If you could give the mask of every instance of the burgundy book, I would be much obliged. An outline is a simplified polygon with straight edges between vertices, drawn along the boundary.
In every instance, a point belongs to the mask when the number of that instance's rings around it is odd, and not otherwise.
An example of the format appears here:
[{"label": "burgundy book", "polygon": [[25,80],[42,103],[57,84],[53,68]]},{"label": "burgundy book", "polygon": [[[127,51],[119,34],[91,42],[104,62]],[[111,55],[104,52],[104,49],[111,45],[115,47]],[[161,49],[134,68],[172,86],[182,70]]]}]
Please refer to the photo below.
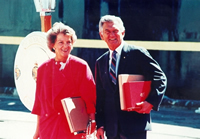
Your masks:
[{"label": "burgundy book", "polygon": [[135,109],[137,109],[136,104],[137,103],[144,101],[147,97],[151,89],[151,81],[144,81],[144,76],[142,75],[136,75],[123,74],[119,75],[119,84],[120,96],[120,100],[121,110],[125,110],[126,111],[130,108],[134,110]]},{"label": "burgundy book", "polygon": [[86,110],[86,107],[84,101],[79,97],[75,97],[73,98],[66,98],[61,100],[66,117],[67,118],[71,133],[74,133],[75,135],[80,132],[84,132],[86,131],[89,120],[89,116]]}]

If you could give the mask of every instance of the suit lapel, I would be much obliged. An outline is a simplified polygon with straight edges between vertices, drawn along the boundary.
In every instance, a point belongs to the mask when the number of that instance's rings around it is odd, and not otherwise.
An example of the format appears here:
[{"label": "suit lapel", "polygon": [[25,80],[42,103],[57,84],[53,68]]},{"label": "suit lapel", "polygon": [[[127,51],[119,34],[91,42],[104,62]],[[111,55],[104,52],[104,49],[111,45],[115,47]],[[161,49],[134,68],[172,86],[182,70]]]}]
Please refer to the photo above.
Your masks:
[{"label": "suit lapel", "polygon": [[125,43],[121,52],[121,55],[118,68],[118,75],[124,73],[124,69],[126,69],[127,65],[128,64],[126,60],[129,56],[128,51],[128,44]]}]

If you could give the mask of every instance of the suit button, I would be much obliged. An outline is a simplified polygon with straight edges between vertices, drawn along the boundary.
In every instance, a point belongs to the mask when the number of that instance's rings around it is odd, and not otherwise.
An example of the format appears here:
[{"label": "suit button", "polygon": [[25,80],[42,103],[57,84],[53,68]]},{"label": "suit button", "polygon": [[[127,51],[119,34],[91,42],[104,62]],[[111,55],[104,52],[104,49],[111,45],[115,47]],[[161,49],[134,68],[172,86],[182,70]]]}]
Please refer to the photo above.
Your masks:
[{"label": "suit button", "polygon": [[46,117],[48,117],[48,114],[45,114]]},{"label": "suit button", "polygon": [[58,112],[58,115],[60,115],[60,112]]}]

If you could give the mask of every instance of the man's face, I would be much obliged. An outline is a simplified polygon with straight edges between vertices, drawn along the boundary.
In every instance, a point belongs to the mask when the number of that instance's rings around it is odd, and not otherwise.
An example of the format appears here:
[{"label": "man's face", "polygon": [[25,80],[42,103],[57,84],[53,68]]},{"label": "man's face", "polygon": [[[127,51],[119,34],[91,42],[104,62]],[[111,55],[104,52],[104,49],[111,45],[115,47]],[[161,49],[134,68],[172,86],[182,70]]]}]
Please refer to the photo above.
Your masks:
[{"label": "man's face", "polygon": [[119,27],[116,23],[110,22],[105,22],[103,25],[103,30],[104,31],[100,32],[100,36],[102,40],[104,40],[107,44],[109,48],[109,49],[114,50],[118,47],[119,47],[123,40],[123,39],[125,32],[126,31],[122,32],[121,32]]}]

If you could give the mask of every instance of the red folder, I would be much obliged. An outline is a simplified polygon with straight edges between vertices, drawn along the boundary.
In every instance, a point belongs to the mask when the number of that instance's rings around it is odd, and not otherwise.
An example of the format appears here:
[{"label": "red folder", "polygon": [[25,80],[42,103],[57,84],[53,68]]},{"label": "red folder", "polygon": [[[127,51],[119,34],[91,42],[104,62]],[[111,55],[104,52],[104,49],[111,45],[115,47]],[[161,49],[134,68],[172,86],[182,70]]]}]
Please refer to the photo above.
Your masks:
[{"label": "red folder", "polygon": [[135,109],[137,109],[136,104],[137,103],[144,101],[147,97],[151,89],[151,81],[144,81],[144,76],[140,75],[134,75],[123,74],[119,75],[119,84],[120,96],[120,100],[121,110],[125,110],[126,111],[130,108],[134,110]]},{"label": "red folder", "polygon": [[130,108],[135,109],[137,109],[136,104],[136,103],[144,101],[147,97],[150,91],[151,87],[151,81],[137,81],[133,82],[128,82],[123,84],[123,88],[125,100],[126,109]]},{"label": "red folder", "polygon": [[67,118],[71,133],[74,133],[75,135],[80,132],[85,132],[87,128],[87,125],[89,121],[89,116],[86,110],[86,107],[84,101],[79,97],[76,97],[72,98],[66,98],[61,100],[66,117]]}]

